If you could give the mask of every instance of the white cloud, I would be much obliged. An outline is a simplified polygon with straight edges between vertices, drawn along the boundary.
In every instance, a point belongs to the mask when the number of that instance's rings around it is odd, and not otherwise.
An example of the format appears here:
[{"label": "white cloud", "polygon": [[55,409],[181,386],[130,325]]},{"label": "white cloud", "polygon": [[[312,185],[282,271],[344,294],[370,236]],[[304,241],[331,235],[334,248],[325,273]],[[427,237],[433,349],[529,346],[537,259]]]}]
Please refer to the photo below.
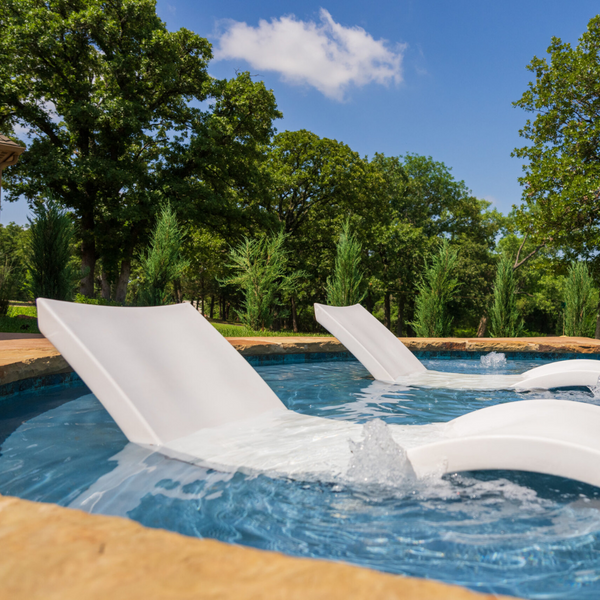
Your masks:
[{"label": "white cloud", "polygon": [[399,84],[402,80],[402,57],[406,45],[400,44],[391,50],[385,40],[376,40],[361,27],[345,27],[335,22],[328,11],[320,9],[320,23],[299,21],[293,15],[267,21],[260,20],[258,27],[249,26],[245,23],[232,21],[225,23],[226,30],[221,34],[215,55],[215,59],[244,59],[255,69],[278,72],[289,83],[313,86],[329,98],[342,100],[346,89],[352,85],[360,87],[372,83],[387,85],[392,82]]}]

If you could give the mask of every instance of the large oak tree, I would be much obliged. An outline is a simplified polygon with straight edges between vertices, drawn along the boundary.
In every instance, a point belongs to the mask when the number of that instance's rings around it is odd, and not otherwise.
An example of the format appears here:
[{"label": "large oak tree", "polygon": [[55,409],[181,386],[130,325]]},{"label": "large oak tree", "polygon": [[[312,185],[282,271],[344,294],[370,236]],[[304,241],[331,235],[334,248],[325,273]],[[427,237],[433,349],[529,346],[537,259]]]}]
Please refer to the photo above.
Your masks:
[{"label": "large oak tree", "polygon": [[[600,245],[600,15],[593,18],[575,48],[557,38],[553,38],[546,58],[534,57],[528,67],[535,78],[521,98],[513,104],[536,116],[525,124],[519,134],[528,141],[528,145],[514,150],[516,156],[525,159],[524,174],[520,181],[524,188],[523,203],[518,212],[518,224],[521,231],[530,236],[540,245],[550,244],[573,258],[580,256],[594,259],[597,276],[600,276],[600,264],[598,252]],[[600,318],[595,336],[600,338]]]},{"label": "large oak tree", "polygon": [[170,32],[156,14],[154,0],[3,0],[0,4],[0,131],[13,135],[24,130],[31,141],[26,153],[7,179],[8,201],[24,196],[33,203],[49,192],[74,214],[81,242],[82,265],[86,273],[81,286],[82,293],[93,296],[96,261],[102,259],[104,290],[111,288],[117,300],[124,301],[134,251],[145,241],[161,201],[168,199],[183,218],[202,220],[227,219],[247,195],[255,192],[261,181],[258,168],[264,145],[271,138],[273,119],[280,116],[272,93],[244,73],[229,81],[213,80],[206,71],[212,53],[208,41],[185,29]]}]

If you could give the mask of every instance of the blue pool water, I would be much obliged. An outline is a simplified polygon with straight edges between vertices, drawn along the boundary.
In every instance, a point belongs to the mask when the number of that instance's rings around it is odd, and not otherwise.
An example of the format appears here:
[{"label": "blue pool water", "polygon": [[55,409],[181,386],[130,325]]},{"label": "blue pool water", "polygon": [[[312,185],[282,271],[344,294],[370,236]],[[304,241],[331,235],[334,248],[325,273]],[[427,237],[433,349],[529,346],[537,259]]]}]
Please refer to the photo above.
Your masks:
[{"label": "blue pool water", "polygon": [[[340,560],[389,572],[437,579],[481,591],[531,598],[562,598],[595,599],[600,598],[600,489],[556,477],[514,472],[460,473],[413,488],[376,485],[356,485],[346,482],[326,483],[217,472],[174,461],[129,443],[99,403],[82,385],[55,391],[19,396],[0,409],[0,493],[80,508],[97,513],[126,516],[145,525],[294,555]],[[600,404],[600,394],[585,389],[521,394],[511,391],[484,392],[409,389],[373,381],[359,363],[335,361],[258,367],[258,371],[290,409],[315,416],[364,422],[380,419],[386,423],[417,424],[445,421],[491,404],[543,397]],[[503,365],[483,366],[479,360],[424,360],[429,369],[478,373],[518,373],[543,363],[539,361],[510,361]]]}]

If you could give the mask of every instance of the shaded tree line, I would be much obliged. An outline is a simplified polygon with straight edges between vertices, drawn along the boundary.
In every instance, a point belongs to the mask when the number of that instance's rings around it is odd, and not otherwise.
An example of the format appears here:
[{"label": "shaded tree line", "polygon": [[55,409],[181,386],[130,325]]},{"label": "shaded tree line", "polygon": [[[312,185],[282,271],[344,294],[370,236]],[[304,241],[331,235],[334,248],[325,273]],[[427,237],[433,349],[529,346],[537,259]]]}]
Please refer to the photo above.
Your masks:
[{"label": "shaded tree line", "polygon": [[[538,115],[520,133],[533,143],[514,152],[527,160],[523,205],[505,217],[473,194],[442,162],[415,154],[362,157],[345,144],[304,130],[276,132],[275,121],[281,117],[273,92],[244,72],[229,80],[216,80],[207,74],[212,51],[209,42],[184,28],[171,33],[157,16],[153,0],[71,0],[7,0],[0,5],[0,132],[18,140],[17,131],[28,135],[28,151],[4,174],[9,201],[25,196],[34,208],[56,202],[72,224],[72,248],[79,260],[77,279],[81,298],[123,304],[152,304],[189,300],[210,318],[245,321],[250,327],[314,331],[313,302],[360,301],[398,335],[478,335],[557,334],[567,330],[567,310],[584,311],[587,332],[598,311],[590,307],[600,275],[597,226],[599,196],[597,126],[599,114],[597,75],[600,20],[593,18],[577,50],[554,39],[549,61],[534,59],[530,67],[536,78],[517,105]],[[25,280],[33,272],[14,249],[1,249]],[[584,268],[589,276],[586,285],[571,286],[571,279]],[[566,300],[566,294],[585,296],[585,310]],[[572,64],[581,65],[581,74],[560,79]],[[0,242],[10,229],[16,238],[33,233],[4,227]],[[16,294],[34,293],[24,283]]]}]

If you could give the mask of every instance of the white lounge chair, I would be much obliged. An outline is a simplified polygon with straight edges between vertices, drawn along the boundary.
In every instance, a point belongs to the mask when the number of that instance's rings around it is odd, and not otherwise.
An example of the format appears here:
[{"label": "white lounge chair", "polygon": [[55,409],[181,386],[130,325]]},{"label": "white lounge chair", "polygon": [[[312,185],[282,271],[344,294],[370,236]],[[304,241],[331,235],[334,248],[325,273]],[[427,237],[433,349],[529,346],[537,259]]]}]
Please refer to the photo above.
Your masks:
[{"label": "white lounge chair", "polygon": [[[348,439],[359,440],[363,430],[360,424],[302,415],[289,410],[238,352],[189,304],[152,308],[122,308],[86,305],[38,299],[39,328],[58,349],[108,411],[131,442],[186,462],[227,470],[249,470],[289,476],[333,479],[344,475],[351,459]],[[535,400],[503,404],[476,411],[447,423],[418,426],[388,425],[393,439],[404,448],[418,478],[462,470],[487,469],[516,469],[565,476],[600,487],[600,407],[575,402]]]},{"label": "white lounge chair", "polygon": [[315,304],[315,316],[317,321],[343,344],[371,374],[376,380],[418,387],[461,389],[502,389],[513,388],[519,390],[546,389],[582,386],[595,387],[600,375],[600,361],[582,359],[558,361],[535,368],[518,375],[470,374],[450,373],[428,370],[410,350],[377,319],[359,304],[345,307],[338,307]]}]

